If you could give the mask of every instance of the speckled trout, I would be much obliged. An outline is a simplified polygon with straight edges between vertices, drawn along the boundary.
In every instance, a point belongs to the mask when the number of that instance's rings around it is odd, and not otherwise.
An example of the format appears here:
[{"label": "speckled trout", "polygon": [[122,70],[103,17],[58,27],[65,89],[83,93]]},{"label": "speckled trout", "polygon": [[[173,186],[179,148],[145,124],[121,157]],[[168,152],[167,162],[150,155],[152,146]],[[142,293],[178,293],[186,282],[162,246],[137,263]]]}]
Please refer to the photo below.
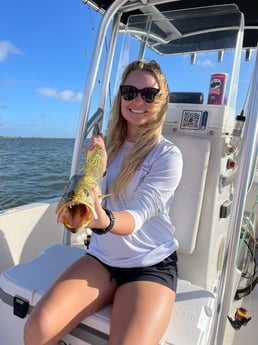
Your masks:
[{"label": "speckled trout", "polygon": [[97,218],[94,206],[94,197],[93,188],[96,187],[99,198],[103,198],[107,195],[101,195],[101,189],[104,166],[104,155],[101,147],[96,145],[93,149],[88,151],[83,169],[81,174],[77,174],[72,177],[69,184],[60,200],[56,210],[57,218],[57,223],[63,223],[66,228],[73,233],[75,233],[87,227],[88,223],[93,219]]}]

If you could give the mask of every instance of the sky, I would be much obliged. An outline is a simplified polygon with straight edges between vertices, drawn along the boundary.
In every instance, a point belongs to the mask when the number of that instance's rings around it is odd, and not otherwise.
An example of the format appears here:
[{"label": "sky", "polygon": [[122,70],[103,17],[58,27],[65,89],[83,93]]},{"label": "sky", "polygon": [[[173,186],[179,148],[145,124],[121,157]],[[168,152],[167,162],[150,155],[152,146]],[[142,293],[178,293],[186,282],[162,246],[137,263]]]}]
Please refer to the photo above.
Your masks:
[{"label": "sky", "polygon": [[[94,38],[97,32],[100,15],[83,4],[81,0],[46,0],[40,1],[0,0],[0,136],[25,136],[54,137],[75,138],[81,107],[81,103],[94,44]],[[220,70],[204,56],[198,56],[195,67],[188,66],[181,69],[171,65],[171,74],[167,77],[173,88],[176,79],[178,84],[176,86],[179,91],[185,88],[193,89],[201,79],[201,74],[205,69],[206,76]],[[253,64],[252,62],[247,64],[243,63],[243,70],[241,70],[241,85],[247,88],[247,83]],[[197,69],[192,71],[194,76],[190,81],[188,69]],[[207,90],[209,82],[208,78],[201,87]],[[243,103],[244,94],[238,99],[239,103]]]},{"label": "sky", "polygon": [[79,0],[48,0],[40,1],[0,0],[0,136],[25,136],[66,137],[71,138],[75,136],[81,107],[81,101],[89,66],[90,56],[92,51],[99,18],[98,14],[91,10]]}]

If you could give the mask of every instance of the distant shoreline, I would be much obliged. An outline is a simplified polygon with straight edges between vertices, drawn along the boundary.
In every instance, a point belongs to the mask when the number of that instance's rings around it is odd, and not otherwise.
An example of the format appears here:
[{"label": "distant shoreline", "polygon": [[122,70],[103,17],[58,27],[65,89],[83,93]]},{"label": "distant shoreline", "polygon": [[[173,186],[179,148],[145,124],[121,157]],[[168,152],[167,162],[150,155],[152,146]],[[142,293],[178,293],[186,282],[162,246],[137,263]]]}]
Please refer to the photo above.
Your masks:
[{"label": "distant shoreline", "polygon": [[0,139],[59,139],[61,140],[66,139],[75,140],[75,138],[59,137],[47,137],[31,136],[26,137],[24,136],[1,136],[0,134]]}]

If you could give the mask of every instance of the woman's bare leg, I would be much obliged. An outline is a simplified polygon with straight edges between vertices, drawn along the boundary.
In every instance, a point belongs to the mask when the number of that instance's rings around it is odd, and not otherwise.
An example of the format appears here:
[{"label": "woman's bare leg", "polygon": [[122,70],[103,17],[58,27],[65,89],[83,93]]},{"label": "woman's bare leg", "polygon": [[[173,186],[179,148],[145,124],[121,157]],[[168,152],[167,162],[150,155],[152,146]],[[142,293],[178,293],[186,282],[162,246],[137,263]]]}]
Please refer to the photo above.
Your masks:
[{"label": "woman's bare leg", "polygon": [[175,293],[170,289],[158,283],[146,281],[138,281],[136,282],[130,282],[119,287],[116,292],[113,304],[110,337],[110,345],[157,345],[164,333],[168,325],[175,299]]},{"label": "woman's bare leg", "polygon": [[110,272],[99,262],[91,256],[85,255],[77,261],[64,272],[53,286],[40,300],[38,304],[34,307],[32,312],[25,325],[24,336],[25,345],[57,345],[59,340],[72,329],[82,320],[104,306],[112,302],[116,286],[115,281],[110,281]]}]

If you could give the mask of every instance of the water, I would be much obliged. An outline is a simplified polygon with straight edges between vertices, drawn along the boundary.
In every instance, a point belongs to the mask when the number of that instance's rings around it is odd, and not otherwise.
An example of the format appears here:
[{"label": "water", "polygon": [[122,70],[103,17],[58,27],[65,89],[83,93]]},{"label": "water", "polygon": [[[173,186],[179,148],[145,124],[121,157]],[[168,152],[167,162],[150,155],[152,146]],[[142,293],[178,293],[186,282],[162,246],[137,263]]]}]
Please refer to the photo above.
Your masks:
[{"label": "water", "polygon": [[0,138],[0,210],[15,207],[33,202],[37,202],[55,197],[59,197],[62,193],[65,186],[69,180],[70,171],[74,144],[74,139],[56,139],[34,138]]}]

